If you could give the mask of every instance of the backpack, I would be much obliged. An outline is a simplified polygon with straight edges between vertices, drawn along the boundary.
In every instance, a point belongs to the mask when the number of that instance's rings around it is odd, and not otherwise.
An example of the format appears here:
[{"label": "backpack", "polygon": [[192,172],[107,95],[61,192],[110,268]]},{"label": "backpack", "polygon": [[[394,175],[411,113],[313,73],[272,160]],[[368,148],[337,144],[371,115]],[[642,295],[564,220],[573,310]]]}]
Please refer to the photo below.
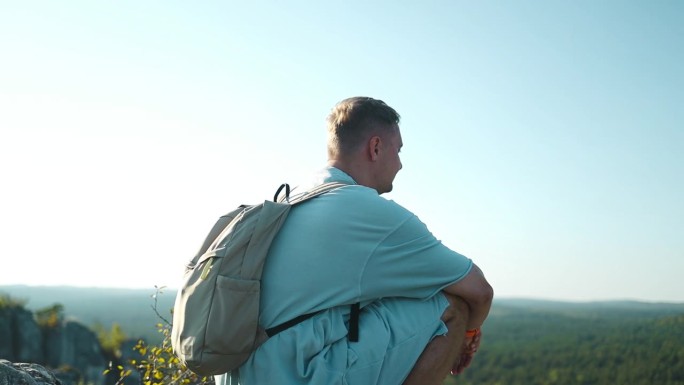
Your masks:
[{"label": "backpack", "polygon": [[[308,318],[314,314],[303,315],[269,330],[265,330],[258,325],[261,277],[264,263],[272,241],[285,221],[292,206],[298,204],[346,184],[335,182],[321,185],[308,192],[290,198],[290,187],[285,183],[277,190],[273,200],[254,205],[242,205],[219,219],[209,233],[199,251],[186,267],[182,282],[175,299],[171,336],[172,351],[187,368],[200,375],[214,375],[226,373],[242,365],[249,357],[251,353],[269,337]],[[353,338],[358,334],[358,303],[352,307],[354,313]],[[278,203],[278,196],[285,188],[285,197]]]}]

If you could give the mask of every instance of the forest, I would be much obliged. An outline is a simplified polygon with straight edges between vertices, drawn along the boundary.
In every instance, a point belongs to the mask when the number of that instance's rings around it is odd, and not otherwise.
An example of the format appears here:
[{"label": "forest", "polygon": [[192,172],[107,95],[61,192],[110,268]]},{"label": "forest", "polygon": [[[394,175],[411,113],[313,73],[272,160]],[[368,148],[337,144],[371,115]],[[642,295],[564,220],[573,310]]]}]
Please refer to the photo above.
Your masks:
[{"label": "forest", "polygon": [[532,385],[536,384],[577,385],[609,384],[614,385],[684,385],[684,313],[681,308],[669,309],[665,306],[654,305],[650,307],[636,303],[598,303],[591,306],[538,306],[518,307],[502,305],[495,308],[483,328],[483,337],[480,349],[470,367],[461,375],[447,379],[444,384],[477,385]]}]

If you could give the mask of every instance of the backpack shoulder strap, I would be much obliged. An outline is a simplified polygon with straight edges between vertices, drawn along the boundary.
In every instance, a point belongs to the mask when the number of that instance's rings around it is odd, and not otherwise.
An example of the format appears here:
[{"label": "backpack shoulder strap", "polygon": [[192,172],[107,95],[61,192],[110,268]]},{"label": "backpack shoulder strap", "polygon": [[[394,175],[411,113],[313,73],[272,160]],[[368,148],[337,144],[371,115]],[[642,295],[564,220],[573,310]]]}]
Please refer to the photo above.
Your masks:
[{"label": "backpack shoulder strap", "polygon": [[295,205],[328,192],[335,189],[345,186],[350,185],[345,183],[339,182],[330,182],[319,185],[310,190],[294,196],[289,198],[289,193],[283,200],[292,205]]}]

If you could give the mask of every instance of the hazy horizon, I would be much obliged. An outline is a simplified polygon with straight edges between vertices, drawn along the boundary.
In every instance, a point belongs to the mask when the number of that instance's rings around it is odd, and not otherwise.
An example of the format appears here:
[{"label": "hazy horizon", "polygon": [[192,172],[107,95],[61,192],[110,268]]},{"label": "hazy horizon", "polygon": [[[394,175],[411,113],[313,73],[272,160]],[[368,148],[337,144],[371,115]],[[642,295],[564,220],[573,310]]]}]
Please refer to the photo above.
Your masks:
[{"label": "hazy horizon", "polygon": [[[580,300],[562,299],[547,297],[537,297],[531,296],[527,297],[515,296],[500,296],[496,295],[494,301],[502,300],[505,301],[528,301],[553,302],[579,304],[601,303],[605,302],[610,303],[630,302],[652,304],[661,304],[684,305],[684,301],[645,300],[634,298],[611,298],[588,300]],[[3,288],[12,287],[43,288],[57,288],[83,290],[91,289],[102,290],[140,292],[147,291],[151,296],[158,290],[154,287],[150,288],[140,287],[92,286],[91,285],[81,286],[68,285],[64,284],[56,285],[37,285],[15,284],[10,285],[0,284],[0,294]],[[175,297],[178,288],[164,287],[160,288],[163,296]]]}]

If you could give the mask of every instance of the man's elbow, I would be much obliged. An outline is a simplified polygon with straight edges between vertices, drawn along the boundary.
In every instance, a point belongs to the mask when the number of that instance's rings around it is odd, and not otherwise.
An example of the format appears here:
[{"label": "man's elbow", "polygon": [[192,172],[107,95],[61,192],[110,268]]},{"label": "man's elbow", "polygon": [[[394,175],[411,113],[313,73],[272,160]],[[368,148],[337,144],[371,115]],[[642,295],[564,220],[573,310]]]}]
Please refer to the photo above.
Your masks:
[{"label": "man's elbow", "polygon": [[462,298],[469,306],[471,309],[476,308],[489,308],[493,300],[494,292],[492,286],[489,284],[481,270],[475,265],[473,265],[473,269],[461,280],[445,288],[446,293]]},{"label": "man's elbow", "polygon": [[494,292],[493,287],[491,286],[480,269],[475,264],[473,273],[475,284],[471,286],[473,286],[473,293],[471,293],[471,301],[476,302],[471,305],[489,305],[493,302]]},{"label": "man's elbow", "polygon": [[491,304],[493,300],[494,295],[494,291],[492,286],[485,280],[482,285],[482,287],[480,295],[479,294],[480,299],[480,303],[487,305]]}]

